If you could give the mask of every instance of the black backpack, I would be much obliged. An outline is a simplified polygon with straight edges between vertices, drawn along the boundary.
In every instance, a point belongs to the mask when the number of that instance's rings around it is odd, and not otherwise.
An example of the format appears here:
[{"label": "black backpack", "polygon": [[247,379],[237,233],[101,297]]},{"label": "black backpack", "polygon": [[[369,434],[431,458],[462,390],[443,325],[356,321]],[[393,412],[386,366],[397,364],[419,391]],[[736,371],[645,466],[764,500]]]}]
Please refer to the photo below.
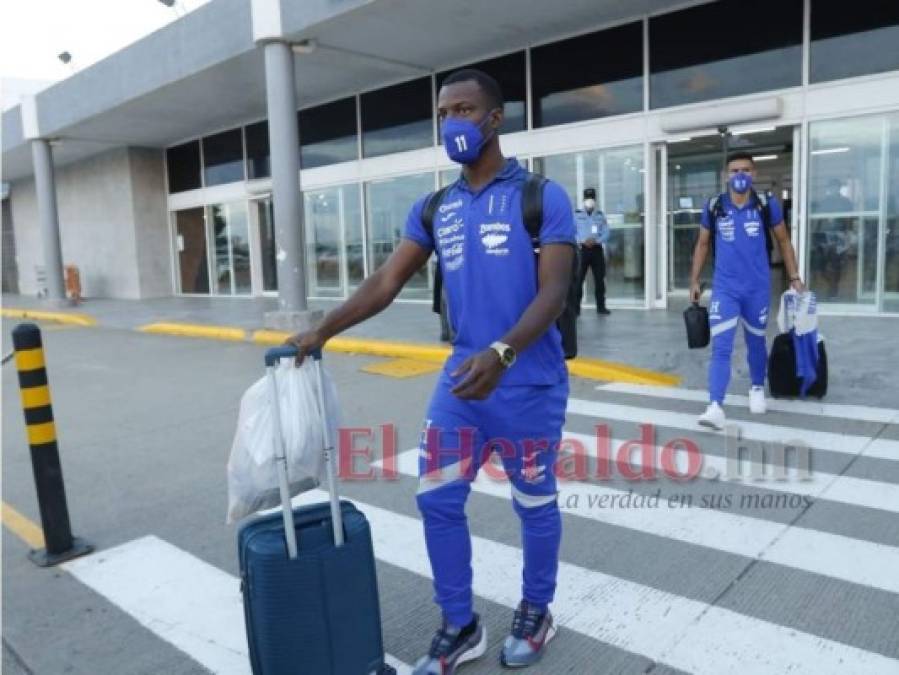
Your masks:
[{"label": "black backpack", "polygon": [[[531,239],[535,257],[539,255],[539,235],[543,219],[543,189],[548,180],[540,174],[528,172],[522,191],[522,213],[524,224]],[[563,311],[556,321],[561,334],[563,351],[566,359],[573,359],[577,354],[576,310],[578,302],[578,271],[577,256],[573,256],[572,275]],[[427,234],[433,239],[433,223],[435,214],[451,184],[434,192],[428,197],[422,212],[422,224]],[[438,263],[435,271],[432,310],[443,317],[446,307],[442,291],[442,269]]]},{"label": "black backpack", "polygon": [[[767,192],[763,192],[759,194],[754,189],[750,189],[750,199],[755,199],[759,207],[764,232],[766,249],[770,265],[773,248],[773,240],[770,230],[771,224],[770,205]],[[723,217],[727,215],[723,205],[723,200],[724,194],[722,193],[711,199],[708,206],[709,221],[711,225],[711,242],[710,246],[714,254],[716,227],[718,217]]]}]

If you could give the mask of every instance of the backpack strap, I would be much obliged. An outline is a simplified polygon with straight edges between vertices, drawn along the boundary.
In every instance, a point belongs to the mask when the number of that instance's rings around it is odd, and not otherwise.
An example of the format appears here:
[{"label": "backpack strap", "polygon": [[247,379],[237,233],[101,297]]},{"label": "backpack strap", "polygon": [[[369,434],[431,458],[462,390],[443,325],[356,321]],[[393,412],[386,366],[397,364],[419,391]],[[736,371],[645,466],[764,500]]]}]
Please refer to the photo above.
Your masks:
[{"label": "backpack strap", "polygon": [[539,174],[529,172],[525,180],[522,190],[522,218],[535,250],[539,250],[539,238],[543,220],[543,192],[547,179]]},{"label": "backpack strap", "polygon": [[[422,225],[426,233],[431,239],[433,243],[433,248],[435,256],[439,259],[438,248],[434,239],[433,223],[435,215],[446,193],[453,184],[449,184],[430,194],[426,201],[422,211],[421,220]],[[442,271],[439,260],[434,273],[432,304],[432,309],[436,314],[441,314],[442,288]]]},{"label": "backpack strap", "polygon": [[710,232],[713,242],[716,231],[717,219],[725,214],[723,204],[723,194],[719,194],[712,198],[711,198],[708,204],[708,214],[710,226]]},{"label": "backpack strap", "polygon": [[770,214],[770,202],[768,198],[768,194],[764,191],[760,193],[756,192],[753,188],[752,193],[752,197],[754,197],[759,207],[760,214],[766,231],[772,226]]},{"label": "backpack strap", "polygon": [[[453,184],[450,184],[439,189],[430,194],[425,203],[421,217],[422,226],[429,237],[433,240],[434,235],[433,228],[434,216],[446,193]],[[435,242],[434,250],[436,255],[437,249]]]}]

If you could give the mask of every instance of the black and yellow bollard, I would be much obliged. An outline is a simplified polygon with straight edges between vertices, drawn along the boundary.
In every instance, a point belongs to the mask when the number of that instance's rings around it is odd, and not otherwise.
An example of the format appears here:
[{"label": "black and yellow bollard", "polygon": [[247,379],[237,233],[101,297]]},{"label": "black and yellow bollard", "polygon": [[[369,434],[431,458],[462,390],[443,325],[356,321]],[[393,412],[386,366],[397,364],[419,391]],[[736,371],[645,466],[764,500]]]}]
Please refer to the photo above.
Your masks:
[{"label": "black and yellow bollard", "polygon": [[41,520],[46,548],[29,552],[29,558],[40,566],[51,566],[93,551],[92,546],[72,536],[51,403],[40,330],[35,324],[26,323],[18,325],[12,332],[13,345],[35,481]]}]

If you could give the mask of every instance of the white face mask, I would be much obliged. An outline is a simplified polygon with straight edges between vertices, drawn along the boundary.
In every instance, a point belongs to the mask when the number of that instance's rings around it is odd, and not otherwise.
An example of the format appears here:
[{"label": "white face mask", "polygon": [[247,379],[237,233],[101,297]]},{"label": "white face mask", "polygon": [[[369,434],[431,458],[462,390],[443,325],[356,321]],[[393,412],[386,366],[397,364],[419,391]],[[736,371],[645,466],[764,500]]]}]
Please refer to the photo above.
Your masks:
[{"label": "white face mask", "polygon": [[594,199],[589,198],[584,200],[584,206],[585,210],[590,211],[594,210],[595,206],[596,203]]}]

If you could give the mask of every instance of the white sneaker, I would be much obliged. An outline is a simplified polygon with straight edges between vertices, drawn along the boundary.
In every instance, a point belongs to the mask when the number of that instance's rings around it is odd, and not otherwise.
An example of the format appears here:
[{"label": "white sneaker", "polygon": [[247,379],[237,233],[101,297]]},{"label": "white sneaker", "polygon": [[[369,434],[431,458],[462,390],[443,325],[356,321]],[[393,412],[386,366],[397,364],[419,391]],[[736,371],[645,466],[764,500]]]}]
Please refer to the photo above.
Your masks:
[{"label": "white sneaker", "polygon": [[758,414],[765,414],[767,409],[764,387],[760,386],[752,386],[749,392],[749,408],[751,413]]},{"label": "white sneaker", "polygon": [[711,402],[704,413],[698,417],[698,421],[699,425],[711,428],[717,430],[723,430],[726,419],[724,411],[717,402]]}]

